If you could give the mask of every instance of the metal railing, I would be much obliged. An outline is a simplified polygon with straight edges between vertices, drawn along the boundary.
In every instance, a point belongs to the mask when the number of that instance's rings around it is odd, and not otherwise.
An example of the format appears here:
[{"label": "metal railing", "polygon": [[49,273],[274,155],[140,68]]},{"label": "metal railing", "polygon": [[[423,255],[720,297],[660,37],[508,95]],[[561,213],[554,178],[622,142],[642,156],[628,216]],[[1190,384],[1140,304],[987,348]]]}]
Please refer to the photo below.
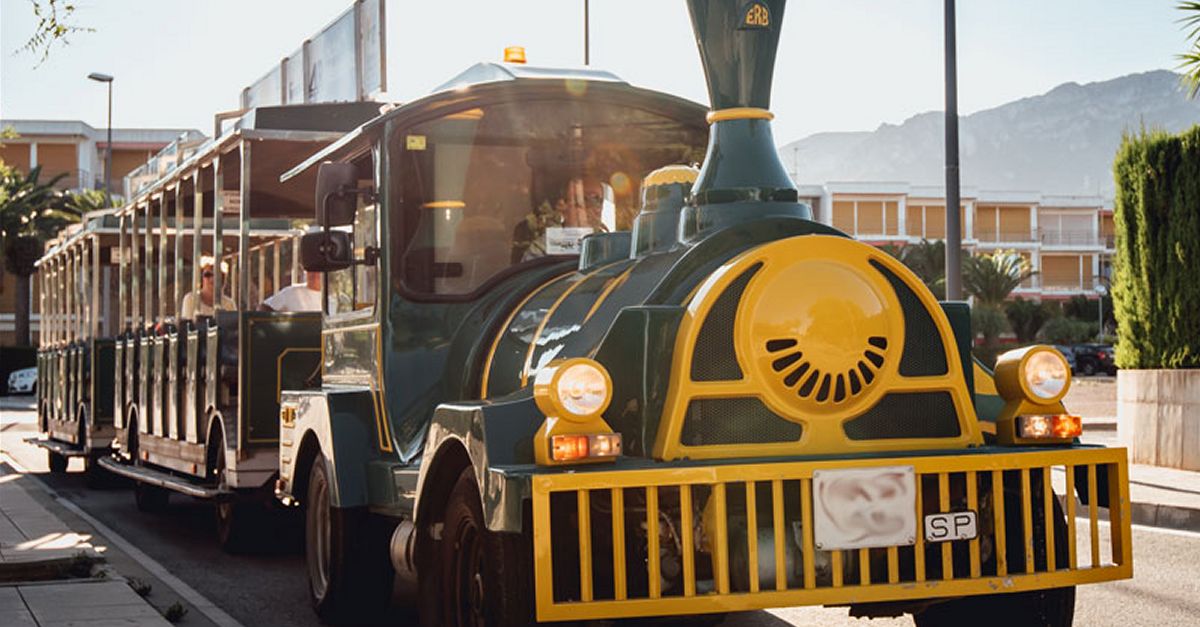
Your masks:
[{"label": "metal railing", "polygon": [[[548,474],[533,477],[533,536],[538,620],[587,619],[735,611],[788,606],[877,602],[1040,589],[1126,578],[1132,575],[1126,454],[1124,449],[1063,449],[1032,452],[993,452],[948,456],[781,463]],[[913,465],[917,487],[917,532],[912,545],[829,551],[819,549],[814,538],[813,470]],[[977,511],[979,535],[972,539],[933,544],[924,540],[922,514]],[[1112,533],[1101,534],[1098,489],[1115,505],[1108,512]],[[1068,483],[1057,479],[1063,472],[1087,491],[1086,505],[1078,506]],[[1055,489],[1069,496],[1058,500]]]},{"label": "metal railing", "polygon": [[1031,230],[1026,230],[994,232],[988,233],[976,233],[975,239],[980,242],[991,243],[1033,243],[1037,241]]},{"label": "metal railing", "polygon": [[1060,246],[1083,247],[1099,246],[1102,242],[1101,238],[1094,232],[1090,230],[1058,230],[1040,229],[1040,240],[1043,246]]}]

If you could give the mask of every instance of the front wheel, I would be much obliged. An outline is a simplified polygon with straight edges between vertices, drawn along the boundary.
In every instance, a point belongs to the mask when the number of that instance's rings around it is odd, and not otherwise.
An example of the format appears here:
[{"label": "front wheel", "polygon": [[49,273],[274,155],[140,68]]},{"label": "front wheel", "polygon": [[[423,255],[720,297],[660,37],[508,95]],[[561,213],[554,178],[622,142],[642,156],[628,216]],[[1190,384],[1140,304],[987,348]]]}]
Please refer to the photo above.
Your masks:
[{"label": "front wheel", "polygon": [[388,531],[363,508],[338,508],[332,506],[330,473],[323,455],[318,454],[310,472],[305,508],[305,542],[310,598],[314,608],[323,621],[335,624],[361,624],[366,618],[382,613],[390,601],[394,576],[388,553]]},{"label": "front wheel", "polygon": [[[532,623],[532,551],[525,534],[497,533],[488,530],[483,517],[480,492],[472,468],[467,467],[460,475],[449,497],[444,516],[443,534],[435,557],[437,564],[432,573],[420,573],[422,596],[429,594],[438,595],[441,619],[439,624],[450,627],[513,627]],[[429,625],[438,618],[422,615],[422,623]],[[430,585],[436,577],[439,584],[436,588]]]}]

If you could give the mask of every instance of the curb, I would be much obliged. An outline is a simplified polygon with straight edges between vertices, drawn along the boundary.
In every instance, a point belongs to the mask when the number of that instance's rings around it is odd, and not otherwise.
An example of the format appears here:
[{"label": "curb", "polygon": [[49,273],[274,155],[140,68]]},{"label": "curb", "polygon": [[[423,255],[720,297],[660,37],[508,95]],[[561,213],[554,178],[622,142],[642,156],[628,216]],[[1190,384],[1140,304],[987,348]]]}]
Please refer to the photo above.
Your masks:
[{"label": "curb", "polygon": [[1131,521],[1135,524],[1146,526],[1183,531],[1200,532],[1200,509],[1160,504],[1132,502],[1131,507]]},{"label": "curb", "polygon": [[[1196,533],[1200,533],[1200,509],[1152,503],[1138,502],[1130,502],[1130,516],[1132,524],[1143,527],[1151,527],[1158,530],[1177,531]],[[1076,519],[1087,521],[1087,507],[1077,500]],[[1099,508],[1098,513],[1098,519],[1111,522],[1109,508]]]},{"label": "curb", "polygon": [[[69,572],[75,565],[77,556],[71,555],[0,563],[0,586],[22,585],[34,582],[56,582],[65,583],[73,581],[90,581],[94,578],[90,575],[81,577],[70,576]],[[94,566],[102,566],[105,562],[104,557],[99,555],[92,551],[87,551],[89,570]]]}]

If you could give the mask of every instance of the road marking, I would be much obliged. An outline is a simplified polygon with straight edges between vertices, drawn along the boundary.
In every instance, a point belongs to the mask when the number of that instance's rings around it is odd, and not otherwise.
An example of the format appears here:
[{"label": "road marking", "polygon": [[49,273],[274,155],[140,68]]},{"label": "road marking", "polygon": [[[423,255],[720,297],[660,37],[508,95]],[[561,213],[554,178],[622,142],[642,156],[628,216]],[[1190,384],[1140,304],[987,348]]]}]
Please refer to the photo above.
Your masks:
[{"label": "road marking", "polygon": [[15,470],[36,481],[46,493],[64,507],[90,524],[103,536],[182,597],[198,611],[219,627],[244,627],[241,623],[228,614],[193,588],[171,573],[160,564],[113,530],[66,498],[61,496],[37,476],[30,473],[6,451],[0,451],[0,458]]}]

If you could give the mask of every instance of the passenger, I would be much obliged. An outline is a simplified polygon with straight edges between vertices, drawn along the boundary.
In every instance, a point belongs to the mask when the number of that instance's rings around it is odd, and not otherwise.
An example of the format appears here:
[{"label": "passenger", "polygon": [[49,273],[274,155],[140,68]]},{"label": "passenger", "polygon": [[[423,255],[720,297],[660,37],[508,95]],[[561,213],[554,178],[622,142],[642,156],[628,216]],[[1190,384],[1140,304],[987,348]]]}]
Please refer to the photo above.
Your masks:
[{"label": "passenger", "polygon": [[[201,257],[201,288],[198,300],[195,293],[190,291],[183,298],[180,310],[181,318],[193,318],[199,316],[214,316],[214,289],[215,279],[214,260],[210,257]],[[222,294],[220,304],[223,310],[236,310],[237,306],[234,300]]]},{"label": "passenger", "polygon": [[322,299],[322,274],[317,272],[306,272],[306,282],[301,284],[294,284],[284,288],[267,299],[260,306],[261,311],[288,312],[320,311]]}]

